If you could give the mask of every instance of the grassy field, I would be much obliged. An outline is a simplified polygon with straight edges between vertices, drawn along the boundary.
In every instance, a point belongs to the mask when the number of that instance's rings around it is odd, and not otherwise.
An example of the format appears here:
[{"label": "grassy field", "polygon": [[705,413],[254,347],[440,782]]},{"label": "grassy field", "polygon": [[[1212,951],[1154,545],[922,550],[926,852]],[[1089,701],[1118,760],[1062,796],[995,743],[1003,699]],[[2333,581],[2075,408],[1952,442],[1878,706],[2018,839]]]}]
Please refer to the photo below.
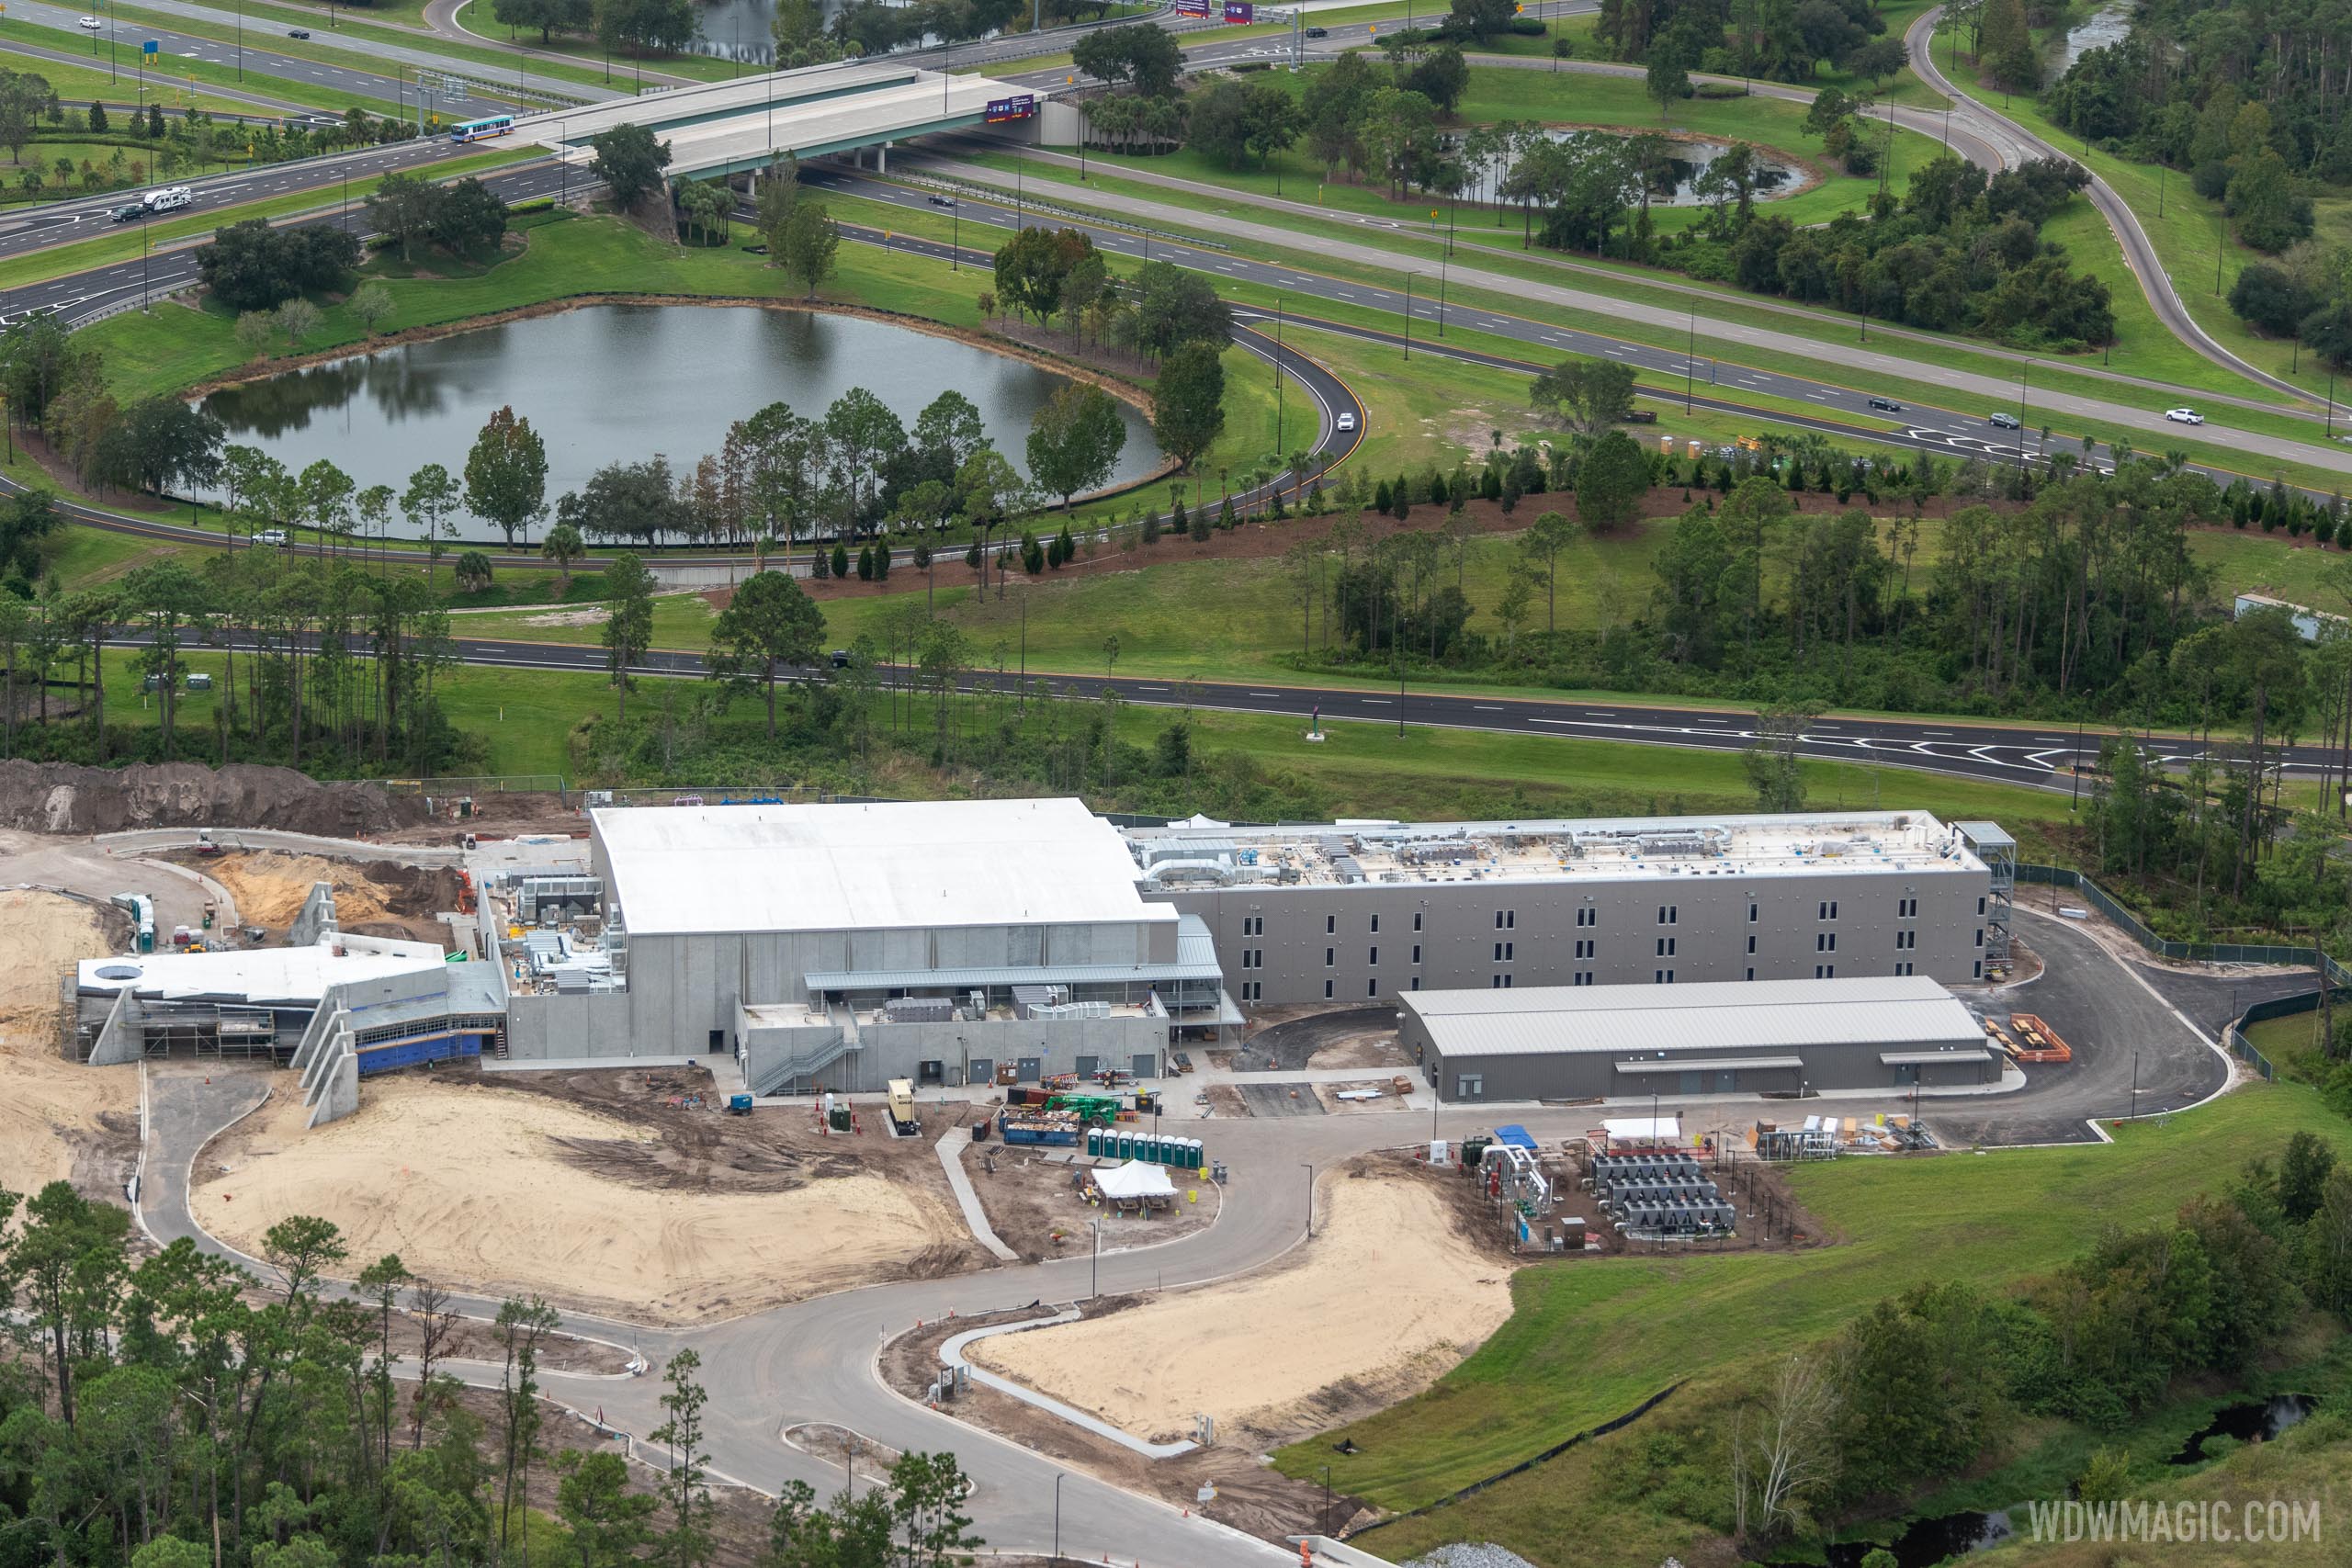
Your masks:
[{"label": "grassy field", "polygon": [[[249,56],[241,80],[235,66],[174,54],[146,76],[149,98],[167,90],[166,107],[177,107],[198,85],[249,93],[338,114],[355,103],[350,95],[294,78],[268,74]],[[90,35],[76,28],[48,27],[6,20],[5,35],[23,42],[57,50],[84,50]],[[119,60],[112,92],[131,95],[138,84],[134,48]],[[160,17],[160,25],[198,36],[211,37],[210,24]],[[346,55],[335,62],[371,72],[379,68],[366,57]],[[95,57],[94,73],[102,81],[108,75],[103,46]],[[216,98],[212,107],[233,110],[244,107],[226,98]],[[373,113],[388,111],[388,107],[371,99],[359,105]],[[233,36],[233,28],[218,29],[221,42]]]},{"label": "grassy field", "polygon": [[[1569,1433],[1626,1411],[1669,1384],[1788,1350],[1830,1332],[1871,1303],[1923,1280],[1966,1280],[1993,1290],[2048,1269],[2090,1246],[2103,1226],[2158,1220],[2198,1191],[2221,1190],[2245,1158],[2275,1155],[2292,1131],[2310,1127],[2352,1156],[2352,1127],[2324,1111],[2311,1089],[2287,1084],[2245,1088],[2194,1113],[2120,1128],[2115,1145],[1903,1160],[1849,1159],[1792,1171],[1796,1192],[1837,1246],[1791,1253],[1573,1260],[1531,1267],[1515,1275],[1513,1318],[1429,1393],[1276,1455],[1282,1470],[1305,1478],[1331,1464],[1334,1488],[1397,1508],[1416,1506],[1502,1470]],[[1396,1558],[1435,1540],[1491,1539],[1525,1551],[1544,1539],[1537,1520],[1555,1503],[1553,1480],[1540,1468],[1453,1509],[1426,1527],[1408,1524],[1366,1543]],[[1338,1440],[1351,1441],[1362,1452],[1334,1453]]]}]

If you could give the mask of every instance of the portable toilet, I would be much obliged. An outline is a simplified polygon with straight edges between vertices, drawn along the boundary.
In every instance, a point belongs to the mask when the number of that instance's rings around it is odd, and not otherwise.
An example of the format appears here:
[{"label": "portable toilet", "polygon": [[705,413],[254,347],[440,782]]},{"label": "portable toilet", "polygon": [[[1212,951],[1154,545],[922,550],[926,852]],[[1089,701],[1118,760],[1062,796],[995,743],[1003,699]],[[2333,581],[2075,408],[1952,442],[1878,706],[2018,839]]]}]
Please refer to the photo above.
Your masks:
[{"label": "portable toilet", "polygon": [[1159,1134],[1146,1133],[1137,1134],[1138,1158],[1156,1164],[1164,1162],[1163,1141]]},{"label": "portable toilet", "polygon": [[1116,1157],[1124,1160],[1135,1158],[1134,1141],[1132,1133],[1122,1129],[1116,1135]]},{"label": "portable toilet", "polygon": [[1102,1151],[1102,1133],[1099,1127],[1089,1125],[1086,1130],[1085,1138],[1085,1151],[1089,1156],[1099,1156]]},{"label": "portable toilet", "polygon": [[1189,1140],[1190,1168],[1197,1173],[1204,1168],[1204,1145],[1202,1140],[1195,1138]]}]

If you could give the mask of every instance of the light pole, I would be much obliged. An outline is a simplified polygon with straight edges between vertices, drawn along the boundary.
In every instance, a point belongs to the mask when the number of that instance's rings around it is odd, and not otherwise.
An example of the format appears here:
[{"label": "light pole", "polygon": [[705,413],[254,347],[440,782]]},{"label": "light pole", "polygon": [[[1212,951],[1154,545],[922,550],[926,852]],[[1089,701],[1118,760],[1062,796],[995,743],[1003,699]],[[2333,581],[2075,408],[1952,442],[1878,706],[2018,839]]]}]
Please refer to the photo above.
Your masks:
[{"label": "light pole", "polygon": [[1060,1490],[1064,1475],[1058,1472],[1056,1478],[1055,1492],[1054,1535],[1053,1560],[1057,1565],[1060,1562],[1059,1542]]},{"label": "light pole", "polygon": [[1442,338],[1445,334],[1445,300],[1447,263],[1444,253],[1441,254],[1441,288],[1437,316],[1438,337]]},{"label": "light pole", "polygon": [[2025,430],[2027,415],[2026,400],[2027,397],[2026,382],[2030,361],[2027,360],[2020,364],[2019,385],[2019,404],[2018,412],[2018,466],[2020,472],[2024,469]]},{"label": "light pole", "polygon": [[1404,360],[1409,364],[1410,351],[1410,327],[1412,290],[1412,281],[1419,274],[1408,272],[1406,276],[1404,319]]},{"label": "light pole", "polygon": [[1101,1232],[1099,1220],[1090,1220],[1090,1225],[1092,1231],[1092,1259],[1091,1269],[1090,1297],[1099,1297],[1099,1265]]},{"label": "light pole", "polygon": [[242,0],[237,0],[235,31],[235,41],[238,80],[243,81],[242,50]]},{"label": "light pole", "polygon": [[2131,1114],[2130,1119],[2136,1121],[2137,1083],[2139,1066],[2139,1054],[2136,1050],[2133,1054],[2133,1067],[2132,1088]]},{"label": "light pole", "polygon": [[1692,409],[1695,358],[1695,300],[1690,308],[1686,352],[1686,415],[1690,414]]},{"label": "light pole", "polygon": [[1277,301],[1277,351],[1272,359],[1277,394],[1277,425],[1275,452],[1279,455],[1284,451],[1283,440],[1283,399],[1284,386],[1281,353],[1283,304],[1279,296]]},{"label": "light pole", "polygon": [[1313,1234],[1313,1201],[1314,1168],[1311,1163],[1302,1162],[1302,1168],[1306,1171],[1306,1201],[1307,1204],[1306,1235],[1311,1240]]},{"label": "light pole", "polygon": [[141,306],[142,312],[151,312],[152,309],[149,299],[150,254],[150,240],[149,219],[152,215],[152,209],[143,209],[141,215],[142,256],[142,276]]}]

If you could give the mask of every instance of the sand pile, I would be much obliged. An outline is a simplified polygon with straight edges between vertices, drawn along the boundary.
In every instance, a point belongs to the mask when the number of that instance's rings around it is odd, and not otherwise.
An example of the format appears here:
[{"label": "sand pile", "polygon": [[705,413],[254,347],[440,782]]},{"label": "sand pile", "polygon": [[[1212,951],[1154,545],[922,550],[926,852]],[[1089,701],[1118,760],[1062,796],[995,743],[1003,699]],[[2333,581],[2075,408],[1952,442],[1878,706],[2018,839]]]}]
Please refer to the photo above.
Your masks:
[{"label": "sand pile", "polygon": [[393,1252],[414,1272],[486,1292],[537,1291],[558,1302],[673,1320],[726,1316],[872,1280],[935,1272],[942,1251],[964,1252],[969,1234],[947,1205],[878,1175],[834,1176],[786,1192],[733,1194],[656,1190],[601,1177],[564,1157],[560,1142],[650,1139],[625,1122],[542,1096],[415,1077],[368,1081],[356,1116],[309,1131],[293,1077],[278,1077],[271,1103],[207,1150],[198,1161],[192,1209],[206,1229],[250,1252],[271,1224],[294,1213],[323,1216],[342,1228],[355,1268]]},{"label": "sand pile", "polygon": [[430,915],[455,908],[458,890],[454,871],[407,866],[389,861],[362,863],[274,852],[221,854],[195,863],[232,892],[242,922],[274,927],[290,926],[316,882],[327,881],[335,888],[337,926],[348,931],[363,924]]},{"label": "sand pile", "polygon": [[1214,1415],[1221,1430],[1270,1442],[1326,1427],[1349,1413],[1391,1403],[1428,1385],[1497,1329],[1510,1314],[1509,1270],[1458,1233],[1442,1199],[1422,1179],[1375,1176],[1329,1179],[1317,1191],[1317,1237],[1268,1269],[1227,1283],[1152,1298],[1141,1306],[1091,1321],[985,1339],[970,1348],[973,1359],[1067,1403],[1100,1414],[1130,1432],[1153,1438],[1189,1435],[1194,1412]]},{"label": "sand pile", "polygon": [[350,782],[320,783],[290,769],[239,764],[218,770],[194,763],[142,764],[111,770],[14,760],[0,761],[0,827],[53,833],[91,833],[154,827],[264,827],[317,835],[349,837],[379,832],[421,820],[424,813],[421,797],[392,797],[379,784]]},{"label": "sand pile", "polygon": [[74,961],[114,953],[98,911],[75,900],[44,892],[0,890],[0,1187],[28,1194],[52,1180],[75,1177],[78,1160],[84,1185],[94,1190],[110,1183],[106,1156],[136,1137],[137,1067],[90,1068],[62,1057],[58,1041],[60,984]]}]

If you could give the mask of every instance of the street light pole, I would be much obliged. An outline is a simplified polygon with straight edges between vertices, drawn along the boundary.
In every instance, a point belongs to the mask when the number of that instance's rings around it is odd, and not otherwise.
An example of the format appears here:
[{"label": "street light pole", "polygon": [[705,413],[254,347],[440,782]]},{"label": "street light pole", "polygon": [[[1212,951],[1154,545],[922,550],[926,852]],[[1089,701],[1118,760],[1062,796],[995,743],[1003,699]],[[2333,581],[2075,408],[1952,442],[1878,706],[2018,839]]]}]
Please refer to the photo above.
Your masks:
[{"label": "street light pole", "polygon": [[1686,415],[1690,414],[1692,409],[1695,366],[1695,300],[1690,307],[1688,340],[1686,349]]},{"label": "street light pole", "polygon": [[1060,1492],[1064,1475],[1058,1472],[1056,1478],[1055,1492],[1054,1534],[1053,1559],[1057,1565],[1060,1561],[1059,1541]]},{"label": "street light pole", "polygon": [[242,48],[242,0],[237,0],[236,12],[236,27],[235,37],[238,79],[242,82],[243,76]]},{"label": "street light pole", "polygon": [[1417,274],[1408,273],[1406,276],[1404,320],[1404,360],[1409,364],[1410,351],[1410,338],[1412,282]]},{"label": "street light pole", "polygon": [[1283,318],[1283,302],[1278,295],[1277,301],[1277,351],[1272,359],[1277,394],[1277,411],[1276,452],[1278,457],[1284,452],[1283,437],[1284,405],[1284,387],[1281,352],[1281,343]]},{"label": "street light pole", "polygon": [[1311,1163],[1302,1162],[1303,1168],[1306,1171],[1306,1201],[1307,1204],[1306,1235],[1310,1240],[1313,1235],[1313,1202],[1314,1168]]},{"label": "street light pole", "polygon": [[1445,334],[1445,303],[1447,263],[1444,253],[1441,254],[1441,288],[1437,316],[1438,336],[1442,339]]},{"label": "street light pole", "polygon": [[2026,400],[2027,397],[2026,381],[2030,361],[2027,360],[2020,364],[2018,444],[2018,466],[2020,472],[2024,469],[2025,430],[2027,420]]}]

